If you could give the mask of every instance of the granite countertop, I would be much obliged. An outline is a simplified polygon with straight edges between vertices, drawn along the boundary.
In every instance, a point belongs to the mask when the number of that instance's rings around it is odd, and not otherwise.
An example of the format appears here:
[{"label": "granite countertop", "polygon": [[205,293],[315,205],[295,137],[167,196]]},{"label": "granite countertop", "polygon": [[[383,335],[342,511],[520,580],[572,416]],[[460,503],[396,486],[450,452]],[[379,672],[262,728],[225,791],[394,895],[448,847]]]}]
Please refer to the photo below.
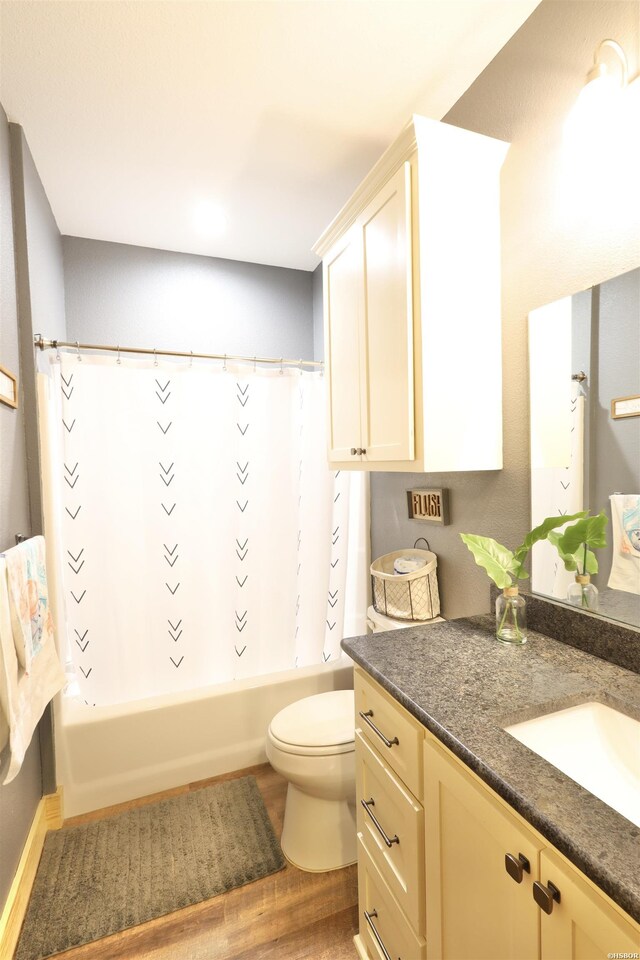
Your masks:
[{"label": "granite countertop", "polygon": [[529,629],[528,643],[520,647],[505,646],[496,641],[494,619],[484,616],[342,640],[345,652],[573,863],[636,920],[640,922],[640,829],[507,733],[502,727],[587,701],[600,701],[640,720],[640,675]]}]

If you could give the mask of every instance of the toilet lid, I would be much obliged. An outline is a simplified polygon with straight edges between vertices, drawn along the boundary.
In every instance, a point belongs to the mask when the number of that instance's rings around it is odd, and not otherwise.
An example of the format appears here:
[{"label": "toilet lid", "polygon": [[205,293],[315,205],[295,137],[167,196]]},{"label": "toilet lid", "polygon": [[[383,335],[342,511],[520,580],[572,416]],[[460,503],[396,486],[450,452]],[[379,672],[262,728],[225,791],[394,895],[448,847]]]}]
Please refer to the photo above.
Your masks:
[{"label": "toilet lid", "polygon": [[273,736],[283,743],[303,747],[313,747],[334,746],[351,743],[355,740],[354,690],[328,692],[302,699],[284,708],[271,721],[270,730]]}]

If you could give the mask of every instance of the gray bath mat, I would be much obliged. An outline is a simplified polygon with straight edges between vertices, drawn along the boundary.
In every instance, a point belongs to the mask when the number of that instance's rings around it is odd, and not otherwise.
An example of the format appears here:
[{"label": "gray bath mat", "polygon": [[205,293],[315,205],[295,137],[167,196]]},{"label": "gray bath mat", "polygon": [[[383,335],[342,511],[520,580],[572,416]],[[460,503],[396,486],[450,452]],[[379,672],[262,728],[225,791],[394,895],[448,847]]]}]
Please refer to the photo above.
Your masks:
[{"label": "gray bath mat", "polygon": [[281,869],[286,864],[254,777],[244,777],[196,790],[96,821],[48,833],[14,960],[38,960],[197,903]]}]

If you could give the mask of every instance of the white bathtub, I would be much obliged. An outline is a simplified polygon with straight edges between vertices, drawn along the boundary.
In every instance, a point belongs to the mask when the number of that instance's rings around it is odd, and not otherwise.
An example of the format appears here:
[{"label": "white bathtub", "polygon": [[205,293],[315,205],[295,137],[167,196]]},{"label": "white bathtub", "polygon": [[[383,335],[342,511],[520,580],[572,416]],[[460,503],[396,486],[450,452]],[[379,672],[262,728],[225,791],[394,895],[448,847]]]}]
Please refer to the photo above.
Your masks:
[{"label": "white bathtub", "polygon": [[63,788],[64,817],[68,817],[191,782],[265,762],[265,735],[271,719],[280,709],[300,698],[322,692],[353,687],[353,663],[344,655],[335,665],[303,668],[244,681],[231,682],[177,695],[167,695],[111,707],[90,707],[70,698],[58,697],[55,704],[55,734],[57,781]]}]

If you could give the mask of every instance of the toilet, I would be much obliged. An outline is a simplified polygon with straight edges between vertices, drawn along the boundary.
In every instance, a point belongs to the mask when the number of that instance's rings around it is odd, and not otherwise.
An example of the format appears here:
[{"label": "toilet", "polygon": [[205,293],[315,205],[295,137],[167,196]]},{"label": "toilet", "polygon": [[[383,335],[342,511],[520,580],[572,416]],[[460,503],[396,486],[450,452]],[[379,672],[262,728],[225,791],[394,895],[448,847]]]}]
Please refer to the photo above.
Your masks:
[{"label": "toilet", "polygon": [[[323,692],[297,701],[276,713],[269,726],[266,741],[266,755],[273,768],[288,780],[288,785],[281,845],[285,858],[304,871],[321,872],[340,868],[357,862],[355,790],[355,711],[353,690]],[[374,633],[443,622],[441,616],[429,621],[401,621],[386,617],[369,607],[368,614],[369,629]]]},{"label": "toilet", "polygon": [[430,620],[417,621],[394,619],[383,614],[376,610],[373,606],[369,606],[367,612],[367,625],[370,632],[375,634],[392,630],[399,630],[413,627],[417,627],[444,622],[444,618],[440,616],[434,618]]},{"label": "toilet", "polygon": [[295,866],[306,871],[321,872],[337,869],[356,862],[355,749],[354,690],[326,692],[302,699],[286,707],[274,716],[268,729],[266,745],[267,758],[275,770],[288,780],[288,786],[281,845],[285,857]]}]

